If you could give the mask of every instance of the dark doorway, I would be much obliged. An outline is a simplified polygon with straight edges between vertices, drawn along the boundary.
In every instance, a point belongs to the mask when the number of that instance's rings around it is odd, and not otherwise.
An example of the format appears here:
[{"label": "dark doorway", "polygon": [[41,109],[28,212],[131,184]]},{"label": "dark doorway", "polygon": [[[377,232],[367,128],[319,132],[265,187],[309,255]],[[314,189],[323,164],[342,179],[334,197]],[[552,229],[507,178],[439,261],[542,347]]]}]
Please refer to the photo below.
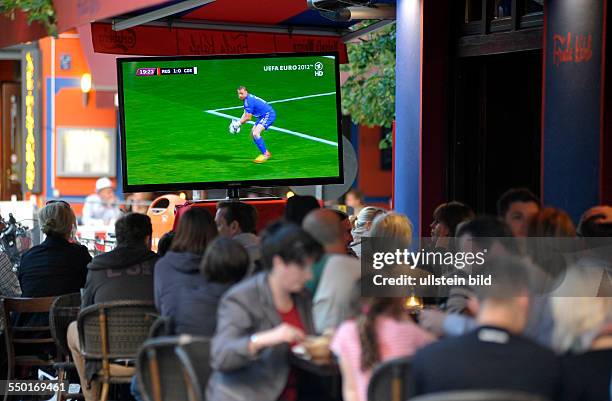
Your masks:
[{"label": "dark doorway", "polygon": [[458,59],[455,80],[454,113],[449,165],[449,186],[451,198],[466,202],[479,212],[494,213],[496,200],[507,189],[513,187],[527,187],[539,196],[540,178],[540,148],[542,65],[541,50],[519,52]]},{"label": "dark doorway", "polygon": [[0,175],[0,200],[22,199],[21,181],[22,177],[22,159],[25,152],[23,146],[21,122],[22,121],[21,106],[20,62],[13,60],[0,60]]}]

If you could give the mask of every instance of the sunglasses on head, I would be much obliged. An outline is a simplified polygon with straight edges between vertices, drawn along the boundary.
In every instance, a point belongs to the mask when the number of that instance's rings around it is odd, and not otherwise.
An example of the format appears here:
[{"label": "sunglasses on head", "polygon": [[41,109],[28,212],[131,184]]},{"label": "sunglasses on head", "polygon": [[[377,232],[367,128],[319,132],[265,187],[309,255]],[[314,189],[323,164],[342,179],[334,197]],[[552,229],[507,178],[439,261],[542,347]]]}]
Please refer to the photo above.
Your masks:
[{"label": "sunglasses on head", "polygon": [[63,200],[49,200],[44,204],[47,205],[53,204],[55,203],[59,203],[66,206],[70,208],[71,207],[69,203]]}]

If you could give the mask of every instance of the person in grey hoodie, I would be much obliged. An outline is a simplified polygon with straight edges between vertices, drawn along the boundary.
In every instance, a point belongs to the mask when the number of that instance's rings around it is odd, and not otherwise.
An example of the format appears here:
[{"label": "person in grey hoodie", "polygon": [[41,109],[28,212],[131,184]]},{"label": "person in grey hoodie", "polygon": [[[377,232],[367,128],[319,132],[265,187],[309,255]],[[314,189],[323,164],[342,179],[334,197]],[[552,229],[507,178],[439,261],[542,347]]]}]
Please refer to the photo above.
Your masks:
[{"label": "person in grey hoodie", "polygon": [[[135,213],[128,213],[115,222],[115,230],[117,241],[117,246],[114,250],[97,256],[89,263],[86,283],[82,295],[82,308],[98,303],[122,300],[134,300],[153,301],[153,272],[157,258],[157,254],[151,251],[151,243],[152,227],[150,218],[146,215]],[[68,326],[67,339],[80,379],[82,391],[86,401],[98,399],[99,383],[93,382],[89,384],[101,367],[100,363],[96,361],[86,361],[81,354],[76,321]],[[125,367],[112,364],[110,369],[129,369]]]},{"label": "person in grey hoodie", "polygon": [[179,296],[182,292],[205,284],[205,279],[200,273],[200,264],[204,253],[208,245],[217,235],[217,228],[213,219],[209,212],[203,208],[193,207],[182,215],[169,251],[156,263],[154,277],[154,292],[155,304],[161,315],[173,318],[176,314],[179,303]]},{"label": "person in grey hoodie", "polygon": [[200,266],[200,272],[204,279],[204,285],[191,287],[182,291],[179,296],[179,302],[180,308],[177,308],[174,318],[174,324],[175,334],[184,334],[199,335],[207,337],[213,337],[216,326],[218,305],[223,294],[233,285],[243,279],[247,272],[249,265],[249,257],[243,246],[233,239],[222,237],[218,237],[210,243],[205,253]]},{"label": "person in grey hoodie", "polygon": [[83,308],[93,304],[118,300],[153,300],[153,273],[155,264],[159,256],[151,250],[151,241],[152,227],[150,219],[146,214],[130,213],[123,216],[115,224],[118,245],[112,251],[98,255],[88,265],[87,281],[83,290],[81,302]]}]

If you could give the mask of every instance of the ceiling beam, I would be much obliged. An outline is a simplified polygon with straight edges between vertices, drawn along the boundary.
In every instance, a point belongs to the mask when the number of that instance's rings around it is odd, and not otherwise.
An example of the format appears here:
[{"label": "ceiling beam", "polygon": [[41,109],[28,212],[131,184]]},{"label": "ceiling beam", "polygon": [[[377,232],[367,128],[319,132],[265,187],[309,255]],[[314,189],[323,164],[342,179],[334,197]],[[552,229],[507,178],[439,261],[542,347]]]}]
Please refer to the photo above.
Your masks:
[{"label": "ceiling beam", "polygon": [[164,18],[208,4],[216,0],[186,0],[181,2],[177,3],[148,12],[133,17],[118,21],[113,19],[112,26],[113,30],[118,31],[130,28]]},{"label": "ceiling beam", "polygon": [[[350,31],[346,29],[320,27],[296,26],[263,25],[255,24],[239,24],[235,23],[231,24],[214,21],[196,20],[168,19],[167,20],[150,22],[142,25],[149,26],[154,26],[174,28],[181,28],[204,29],[226,31],[259,32],[264,33],[294,34],[299,35],[328,36],[341,36]],[[113,22],[116,26],[118,20],[114,19]],[[108,21],[100,21],[103,22],[110,22]]]},{"label": "ceiling beam", "polygon": [[342,36],[342,40],[346,43],[357,39],[364,36],[375,32],[396,21],[394,20],[381,20],[365,27],[351,32],[346,34]]}]

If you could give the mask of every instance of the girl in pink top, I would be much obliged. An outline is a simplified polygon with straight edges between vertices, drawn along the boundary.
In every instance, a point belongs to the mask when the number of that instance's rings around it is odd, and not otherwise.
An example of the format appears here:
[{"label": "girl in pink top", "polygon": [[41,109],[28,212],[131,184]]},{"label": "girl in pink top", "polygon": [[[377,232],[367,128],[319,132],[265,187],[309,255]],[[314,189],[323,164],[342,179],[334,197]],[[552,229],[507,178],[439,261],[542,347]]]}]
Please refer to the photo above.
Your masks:
[{"label": "girl in pink top", "polygon": [[417,349],[433,341],[433,336],[413,323],[404,307],[404,298],[373,298],[368,300],[363,299],[364,311],[354,319],[346,321],[340,325],[334,336],[330,347],[339,360],[343,382],[343,401],[367,401],[367,390],[373,366],[390,359],[414,354]]}]

